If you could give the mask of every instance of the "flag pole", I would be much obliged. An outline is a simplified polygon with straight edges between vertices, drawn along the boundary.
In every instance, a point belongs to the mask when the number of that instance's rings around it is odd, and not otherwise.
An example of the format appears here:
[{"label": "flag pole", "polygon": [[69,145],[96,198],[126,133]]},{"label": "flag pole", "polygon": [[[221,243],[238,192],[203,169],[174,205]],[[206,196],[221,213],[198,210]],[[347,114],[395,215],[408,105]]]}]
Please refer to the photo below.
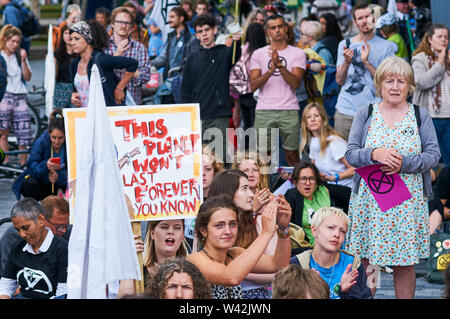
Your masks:
[{"label": "flag pole", "polygon": [[[236,0],[235,11],[235,21],[239,26],[239,21],[238,17],[239,11],[239,4],[240,0]],[[235,62],[236,50],[237,41],[233,41],[233,49],[232,64],[236,63]]]}]

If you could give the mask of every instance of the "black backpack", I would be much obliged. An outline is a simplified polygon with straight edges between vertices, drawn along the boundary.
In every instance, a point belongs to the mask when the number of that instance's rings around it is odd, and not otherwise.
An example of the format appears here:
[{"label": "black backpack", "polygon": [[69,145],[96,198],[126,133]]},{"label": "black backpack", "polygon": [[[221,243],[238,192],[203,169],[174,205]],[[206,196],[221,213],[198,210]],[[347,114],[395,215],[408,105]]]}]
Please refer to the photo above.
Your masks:
[{"label": "black backpack", "polygon": [[[421,124],[420,110],[419,106],[415,105],[413,105],[414,107],[414,111],[417,124],[417,125],[420,130]],[[373,106],[374,105],[370,104],[368,109],[368,113],[366,119],[366,123],[372,114],[373,110]]]},{"label": "black backpack", "polygon": [[23,22],[20,28],[21,32],[22,32],[23,36],[27,37],[32,36],[38,34],[40,30],[40,26],[39,21],[35,15],[34,15],[33,11],[23,6],[20,6],[15,4],[15,7],[19,9],[22,19]]},{"label": "black backpack", "polygon": [[6,63],[3,57],[0,54],[0,101],[2,100],[6,90],[7,82],[7,74]]}]

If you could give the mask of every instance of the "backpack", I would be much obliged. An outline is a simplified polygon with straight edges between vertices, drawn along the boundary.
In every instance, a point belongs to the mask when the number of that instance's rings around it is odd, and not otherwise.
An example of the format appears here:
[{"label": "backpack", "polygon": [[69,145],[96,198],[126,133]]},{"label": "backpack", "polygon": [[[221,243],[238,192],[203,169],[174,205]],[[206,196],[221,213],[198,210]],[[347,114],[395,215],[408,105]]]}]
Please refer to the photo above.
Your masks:
[{"label": "backpack", "polygon": [[21,26],[20,29],[23,35],[23,36],[27,37],[32,36],[38,34],[40,30],[40,26],[39,21],[32,11],[24,6],[21,6],[14,4],[19,10],[23,21]]},{"label": "backpack", "polygon": [[[339,85],[336,81],[336,66],[332,65],[325,65],[321,72],[325,73],[325,78],[324,76],[323,82],[314,79],[314,75],[309,69],[305,77],[305,87],[310,98],[321,97],[323,105],[327,112],[328,117],[331,125],[333,126],[334,123],[333,118],[335,112],[335,108],[340,90],[341,87]],[[305,53],[310,56],[307,62],[321,62],[324,60],[314,60],[314,53],[315,52],[317,57],[318,56],[317,52],[305,48]],[[326,46],[320,45],[315,49],[319,51]]]},{"label": "backpack", "polygon": [[[450,233],[442,232],[436,232],[430,236],[430,255],[428,258],[427,267],[427,271],[425,275],[426,280],[431,283],[444,284],[445,280],[444,273],[447,267],[450,267]],[[450,224],[449,222],[444,222],[443,225]]]},{"label": "backpack", "polygon": [[[414,107],[415,116],[418,128],[420,129],[421,125],[420,108],[419,106],[415,105],[413,105]],[[365,121],[366,123],[372,114],[373,110],[373,106],[374,105],[370,104],[368,109],[368,113]]]},{"label": "backpack", "polygon": [[241,57],[230,70],[229,81],[230,87],[230,91],[235,94],[240,95],[248,94],[252,92],[250,88],[250,82],[246,65],[244,60],[242,56]]},{"label": "backpack", "polygon": [[7,82],[7,72],[6,63],[3,57],[0,54],[0,101],[2,100],[6,90]]}]

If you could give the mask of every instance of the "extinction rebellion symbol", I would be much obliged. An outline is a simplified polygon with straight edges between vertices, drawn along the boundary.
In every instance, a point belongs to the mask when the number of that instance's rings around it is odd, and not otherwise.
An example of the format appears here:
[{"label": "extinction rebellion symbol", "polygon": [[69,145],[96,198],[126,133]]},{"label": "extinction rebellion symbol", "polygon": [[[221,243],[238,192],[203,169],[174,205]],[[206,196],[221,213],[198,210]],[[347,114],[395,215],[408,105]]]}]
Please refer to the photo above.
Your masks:
[{"label": "extinction rebellion symbol", "polygon": [[394,186],[394,178],[391,176],[387,175],[383,172],[380,170],[371,173],[368,177],[368,185],[370,189],[374,192],[378,194],[385,194],[391,191]]}]

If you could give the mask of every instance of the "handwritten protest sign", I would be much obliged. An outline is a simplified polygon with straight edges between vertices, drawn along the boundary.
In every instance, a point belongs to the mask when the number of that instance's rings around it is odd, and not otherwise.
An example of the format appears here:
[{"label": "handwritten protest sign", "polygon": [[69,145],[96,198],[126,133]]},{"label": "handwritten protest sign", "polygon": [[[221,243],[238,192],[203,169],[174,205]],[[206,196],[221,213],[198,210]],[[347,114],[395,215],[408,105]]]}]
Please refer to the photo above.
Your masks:
[{"label": "handwritten protest sign", "polygon": [[375,164],[362,167],[355,170],[364,180],[370,189],[382,212],[384,212],[412,197],[408,189],[399,175],[400,174],[386,175],[381,169],[382,164]]},{"label": "handwritten protest sign", "polygon": [[[165,105],[107,108],[120,171],[131,220],[140,221],[171,219],[182,219],[196,216],[203,197],[201,173],[201,133],[198,103],[184,105]],[[76,187],[77,148],[83,147],[83,142],[80,138],[80,126],[86,115],[86,109],[64,109],[68,155],[69,198],[72,209],[74,202],[74,194]]]}]

